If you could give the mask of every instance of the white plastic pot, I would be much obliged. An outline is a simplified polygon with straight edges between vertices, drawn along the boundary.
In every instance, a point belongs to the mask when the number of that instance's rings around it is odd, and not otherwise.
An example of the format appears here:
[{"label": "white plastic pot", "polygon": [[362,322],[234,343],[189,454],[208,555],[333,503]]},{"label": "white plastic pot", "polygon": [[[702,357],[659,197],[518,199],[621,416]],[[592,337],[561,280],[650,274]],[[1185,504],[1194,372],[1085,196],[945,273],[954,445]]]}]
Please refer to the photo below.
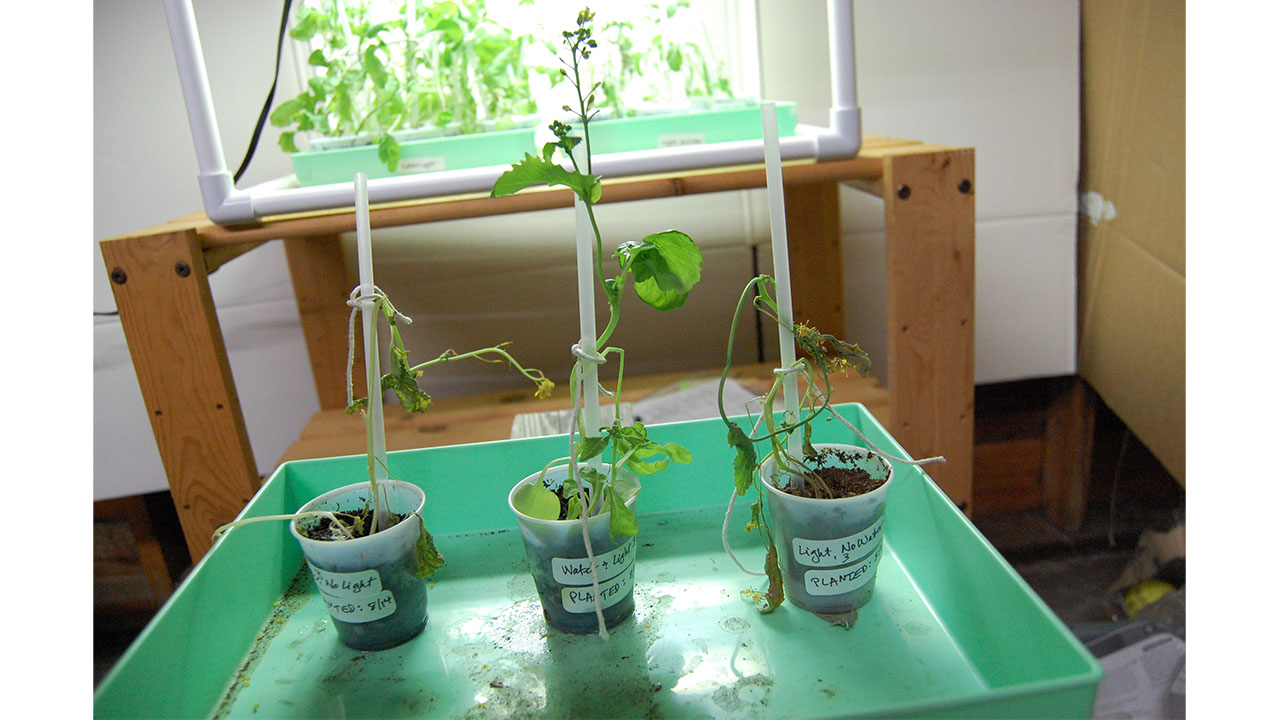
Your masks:
[{"label": "white plastic pot", "polygon": [[869,471],[873,478],[885,478],[885,482],[874,491],[849,498],[825,499],[799,497],[782,491],[774,483],[803,480],[775,471],[775,459],[769,458],[760,467],[787,596],[797,607],[816,613],[843,613],[860,607],[870,600],[883,545],[883,523],[888,489],[892,481],[892,466],[882,457],[864,448],[841,444],[814,444],[815,449],[834,448],[854,456],[858,466]]},{"label": "white plastic pot", "polygon": [[[400,645],[420,633],[428,619],[426,581],[417,577],[416,547],[422,522],[411,513],[421,514],[426,497],[420,488],[406,481],[379,481],[379,492],[384,495],[390,513],[407,516],[391,528],[360,538],[329,541],[312,540],[299,531],[298,524],[315,521],[303,518],[290,523],[291,532],[298,541],[342,643],[357,650],[380,650]],[[301,507],[299,513],[321,510],[332,511],[350,511],[363,507],[370,498],[370,484],[363,482],[342,487],[315,498]]]},{"label": "white plastic pot", "polygon": [[[598,630],[592,575],[582,531],[581,520],[544,520],[528,516],[516,509],[516,497],[526,483],[536,482],[539,473],[535,473],[516,484],[509,494],[508,503],[516,518],[524,540],[531,570],[547,622],[555,629],[572,634],[590,634]],[[634,613],[634,564],[637,545],[636,538],[610,537],[609,528],[611,513],[606,512],[587,519],[588,528],[599,586],[600,603],[607,628],[612,628]],[[569,467],[548,471],[544,483],[550,488],[559,488],[567,476]],[[636,496],[625,504],[634,512]]]}]

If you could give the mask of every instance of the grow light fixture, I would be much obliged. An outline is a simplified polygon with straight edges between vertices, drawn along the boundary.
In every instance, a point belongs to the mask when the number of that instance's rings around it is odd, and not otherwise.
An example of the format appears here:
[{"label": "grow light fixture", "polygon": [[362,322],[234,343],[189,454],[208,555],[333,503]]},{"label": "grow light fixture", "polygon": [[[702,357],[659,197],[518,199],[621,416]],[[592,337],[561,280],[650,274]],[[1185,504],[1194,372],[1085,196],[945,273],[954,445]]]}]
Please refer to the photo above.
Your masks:
[{"label": "grow light fixture", "polygon": [[[287,179],[243,189],[236,188],[223,151],[191,0],[165,0],[164,5],[197,158],[198,178],[206,215],[221,226],[248,223],[269,216],[351,206],[355,201],[352,181],[302,187]],[[828,0],[828,31],[832,100],[828,128],[798,124],[796,135],[780,138],[780,152],[783,160],[813,158],[820,161],[854,156],[860,148],[861,132],[860,111],[857,104],[852,0]],[[763,140],[756,139],[603,154],[593,157],[593,171],[605,177],[621,177],[764,162]],[[474,168],[437,171],[370,179],[367,184],[370,203],[386,203],[455,194],[487,191],[510,164]]]}]

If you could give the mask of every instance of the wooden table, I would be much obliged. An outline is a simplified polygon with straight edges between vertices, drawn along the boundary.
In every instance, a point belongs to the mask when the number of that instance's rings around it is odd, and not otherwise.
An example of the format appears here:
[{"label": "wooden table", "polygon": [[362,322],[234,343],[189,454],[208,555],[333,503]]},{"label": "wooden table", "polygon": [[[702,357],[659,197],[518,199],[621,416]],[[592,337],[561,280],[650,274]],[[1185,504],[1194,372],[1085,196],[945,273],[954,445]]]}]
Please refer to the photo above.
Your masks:
[{"label": "wooden table", "polygon": [[[355,229],[353,208],[268,218],[235,228],[216,226],[202,212],[100,243],[128,345],[171,491],[194,560],[210,548],[210,532],[240,512],[260,483],[208,283],[209,272],[268,241],[283,240],[322,411],[312,423],[345,404],[343,358],[331,348],[346,346],[347,298],[352,282],[345,275],[339,236]],[[795,314],[822,328],[843,328],[838,185],[844,182],[883,199],[886,224],[888,359],[888,416],[878,415],[892,434],[915,456],[945,455],[949,461],[929,472],[954,501],[967,508],[971,499],[973,446],[974,150],[867,135],[857,158],[825,162],[797,161],[783,163],[791,276],[807,278],[793,290]],[[370,210],[373,229],[572,206],[570,190],[545,189],[497,199],[480,193],[376,205]],[[604,180],[603,203],[765,187],[762,164]],[[440,444],[424,433],[419,446]]]}]

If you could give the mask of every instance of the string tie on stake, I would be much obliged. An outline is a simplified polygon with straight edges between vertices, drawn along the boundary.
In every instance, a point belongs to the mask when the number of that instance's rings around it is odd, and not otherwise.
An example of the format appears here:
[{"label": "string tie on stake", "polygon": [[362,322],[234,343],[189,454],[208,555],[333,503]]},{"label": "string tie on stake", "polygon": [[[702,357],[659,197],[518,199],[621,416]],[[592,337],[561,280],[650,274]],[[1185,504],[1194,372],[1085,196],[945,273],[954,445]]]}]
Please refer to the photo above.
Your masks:
[{"label": "string tie on stake", "polygon": [[[379,299],[386,299],[386,294],[376,285],[372,286],[372,292],[365,294],[361,294],[361,286],[357,285],[351,292],[347,303],[352,309],[349,316],[348,333],[348,352],[346,372],[347,406],[350,407],[354,403],[353,393],[353,373],[355,338],[355,323],[358,312],[367,303],[373,302]],[[395,310],[395,317],[406,324],[412,324],[411,318]]]},{"label": "string tie on stake", "polygon": [[800,363],[788,368],[777,368],[773,369],[773,373],[778,376],[783,376],[800,372],[804,368]]},{"label": "string tie on stake", "polygon": [[[603,365],[607,360],[602,356],[598,354],[591,354],[582,348],[580,343],[576,343],[571,346],[571,354],[580,360],[592,363],[596,365]],[[615,397],[613,393],[597,382],[598,391],[610,398]]]}]

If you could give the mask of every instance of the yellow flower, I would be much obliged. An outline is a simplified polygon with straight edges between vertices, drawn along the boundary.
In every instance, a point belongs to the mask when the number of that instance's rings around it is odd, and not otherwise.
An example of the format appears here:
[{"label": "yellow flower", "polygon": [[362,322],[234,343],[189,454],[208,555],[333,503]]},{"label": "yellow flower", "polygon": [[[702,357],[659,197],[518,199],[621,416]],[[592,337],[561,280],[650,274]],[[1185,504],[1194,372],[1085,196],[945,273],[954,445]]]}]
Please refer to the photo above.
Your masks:
[{"label": "yellow flower", "polygon": [[554,382],[546,378],[542,378],[537,381],[537,388],[535,392],[535,397],[539,399],[546,399],[550,397],[555,386]]}]

